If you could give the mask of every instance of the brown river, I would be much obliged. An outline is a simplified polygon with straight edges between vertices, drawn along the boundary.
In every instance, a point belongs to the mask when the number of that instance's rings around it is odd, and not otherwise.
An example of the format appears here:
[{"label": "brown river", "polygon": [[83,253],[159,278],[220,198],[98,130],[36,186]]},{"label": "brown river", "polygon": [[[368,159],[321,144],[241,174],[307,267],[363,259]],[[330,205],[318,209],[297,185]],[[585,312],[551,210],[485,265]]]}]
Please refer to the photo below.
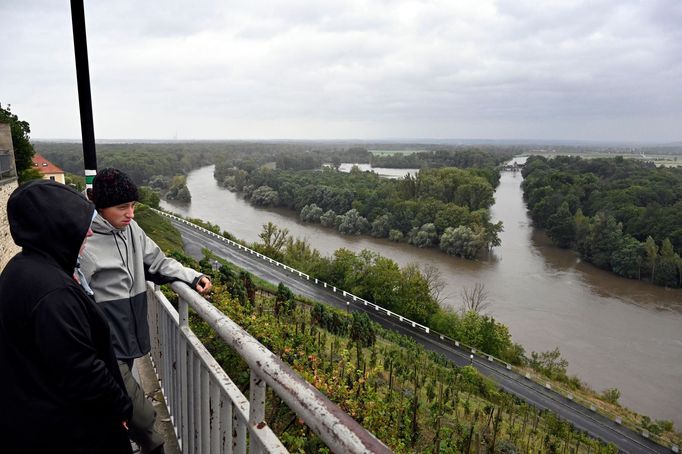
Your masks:
[{"label": "brown river", "polygon": [[293,236],[306,239],[325,255],[345,247],[354,251],[369,249],[391,258],[401,265],[411,263],[436,265],[446,282],[444,305],[459,307],[461,289],[482,282],[489,294],[488,313],[509,327],[514,341],[523,345],[527,352],[549,350],[559,347],[563,357],[569,361],[569,374],[575,374],[597,391],[615,387],[621,391],[620,403],[654,419],[674,420],[676,430],[682,430],[682,291],[665,289],[642,282],[624,279],[581,262],[573,252],[553,247],[543,233],[533,228],[522,198],[520,173],[504,172],[495,194],[495,203],[492,209],[493,219],[503,221],[502,245],[494,249],[490,256],[477,261],[469,261],[448,256],[436,250],[427,250],[370,237],[348,237],[321,226],[302,223],[290,210],[269,210],[253,207],[238,195],[218,186],[213,176],[213,165],[190,172],[187,182],[193,201],[187,206],[160,202],[164,209],[215,223],[237,237],[250,242],[257,241],[261,226],[269,221],[289,230]]}]

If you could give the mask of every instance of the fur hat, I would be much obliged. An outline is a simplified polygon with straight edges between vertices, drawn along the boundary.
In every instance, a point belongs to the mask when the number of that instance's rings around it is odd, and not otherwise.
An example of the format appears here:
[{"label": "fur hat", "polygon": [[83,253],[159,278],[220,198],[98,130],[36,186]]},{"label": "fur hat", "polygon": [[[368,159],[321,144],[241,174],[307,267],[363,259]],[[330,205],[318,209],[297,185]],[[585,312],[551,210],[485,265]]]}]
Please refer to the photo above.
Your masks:
[{"label": "fur hat", "polygon": [[97,209],[106,208],[139,200],[139,195],[137,187],[126,173],[114,168],[104,168],[98,172],[93,181],[93,201]]}]

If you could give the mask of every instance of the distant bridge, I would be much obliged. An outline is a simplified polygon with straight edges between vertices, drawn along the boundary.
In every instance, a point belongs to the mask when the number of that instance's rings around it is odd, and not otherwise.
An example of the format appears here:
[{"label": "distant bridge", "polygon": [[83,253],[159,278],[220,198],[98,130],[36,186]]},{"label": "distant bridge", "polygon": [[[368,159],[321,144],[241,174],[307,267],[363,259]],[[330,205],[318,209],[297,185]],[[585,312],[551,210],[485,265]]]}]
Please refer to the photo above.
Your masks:
[{"label": "distant bridge", "polygon": [[515,172],[521,170],[525,165],[525,163],[519,163],[515,161],[510,164],[506,164],[503,168],[503,170],[509,171],[513,171]]}]

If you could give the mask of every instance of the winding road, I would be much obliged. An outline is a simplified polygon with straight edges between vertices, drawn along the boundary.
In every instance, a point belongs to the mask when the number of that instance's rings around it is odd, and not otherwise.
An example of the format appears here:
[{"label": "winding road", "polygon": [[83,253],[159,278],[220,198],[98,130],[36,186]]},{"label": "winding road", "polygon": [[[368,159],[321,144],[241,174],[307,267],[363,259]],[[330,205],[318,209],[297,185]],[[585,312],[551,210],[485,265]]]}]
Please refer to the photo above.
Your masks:
[{"label": "winding road", "polygon": [[[384,326],[411,337],[428,349],[442,354],[459,366],[472,364],[471,351],[457,346],[443,339],[437,334],[412,326],[360,302],[354,302],[340,290],[333,292],[331,287],[324,287],[293,272],[236,247],[221,239],[176,219],[171,217],[171,221],[181,234],[186,251],[194,257],[199,259],[203,257],[202,249],[206,248],[214,254],[259,277],[274,284],[281,282],[288,286],[292,291],[305,297],[345,310],[366,312],[372,319]],[[497,383],[503,389],[540,409],[550,410],[579,429],[605,442],[615,444],[622,453],[662,453],[679,452],[658,444],[643,435],[628,428],[511,370],[499,363],[487,360],[485,356],[474,355],[473,364],[480,372]]]}]

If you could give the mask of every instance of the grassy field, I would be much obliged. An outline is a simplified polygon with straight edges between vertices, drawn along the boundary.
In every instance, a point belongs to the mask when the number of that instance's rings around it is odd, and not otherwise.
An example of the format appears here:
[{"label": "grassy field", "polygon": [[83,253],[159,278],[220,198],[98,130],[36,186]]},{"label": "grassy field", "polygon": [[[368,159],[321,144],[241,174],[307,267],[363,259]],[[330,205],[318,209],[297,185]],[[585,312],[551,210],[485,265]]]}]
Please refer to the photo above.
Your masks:
[{"label": "grassy field", "polygon": [[174,228],[169,220],[155,213],[146,205],[141,204],[136,208],[135,215],[135,220],[140,226],[157,244],[163,251],[167,253],[174,250],[183,251],[183,245],[180,233]]}]

